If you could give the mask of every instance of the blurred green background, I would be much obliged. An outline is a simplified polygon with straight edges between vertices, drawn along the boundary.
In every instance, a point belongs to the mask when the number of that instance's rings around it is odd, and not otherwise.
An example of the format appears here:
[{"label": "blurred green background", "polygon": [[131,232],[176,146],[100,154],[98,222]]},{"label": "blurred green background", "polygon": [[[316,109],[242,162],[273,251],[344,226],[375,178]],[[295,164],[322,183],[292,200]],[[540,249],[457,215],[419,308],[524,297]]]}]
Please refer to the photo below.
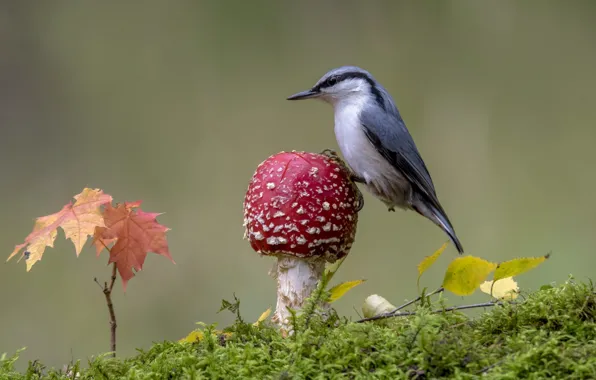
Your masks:
[{"label": "blurred green background", "polygon": [[[225,326],[233,320],[230,313],[216,314],[222,298],[240,297],[243,316],[250,321],[275,302],[275,283],[267,274],[274,259],[258,257],[242,237],[242,203],[246,186],[257,165],[272,153],[291,149],[315,151],[336,147],[331,106],[316,101],[288,103],[284,97],[311,86],[329,68],[353,63],[369,70],[393,95],[433,177],[440,198],[468,253],[492,260],[553,253],[552,258],[537,269],[518,278],[521,287],[530,290],[553,281],[564,281],[570,273],[583,280],[594,275],[596,214],[594,203],[596,121],[596,3],[589,1],[300,1],[16,1],[0,2],[0,194],[3,206],[0,244],[6,256],[30,232],[35,217],[56,212],[84,187],[100,187],[119,201],[143,200],[144,210],[165,213],[158,220],[173,229],[167,234],[176,266],[158,255],[149,255],[144,269],[129,284],[125,295],[117,283],[114,300],[118,319],[118,355],[130,355],[154,341],[177,339],[187,334],[198,320]],[[88,245],[77,260],[72,244],[60,233],[55,246],[26,274],[24,263],[11,262],[0,267],[2,310],[0,314],[0,353],[28,346],[24,360],[37,358],[54,367],[110,349],[105,301],[93,278],[108,279],[107,255],[97,259]],[[369,279],[336,304],[339,313],[355,317],[365,296],[376,292],[397,303],[416,295],[416,263],[433,252],[447,239],[436,226],[412,212],[387,213],[385,206],[367,194],[354,248],[335,280]],[[437,287],[455,250],[452,246],[422,280],[424,286]],[[451,302],[466,303],[485,298],[478,294],[465,298],[449,295]]]}]

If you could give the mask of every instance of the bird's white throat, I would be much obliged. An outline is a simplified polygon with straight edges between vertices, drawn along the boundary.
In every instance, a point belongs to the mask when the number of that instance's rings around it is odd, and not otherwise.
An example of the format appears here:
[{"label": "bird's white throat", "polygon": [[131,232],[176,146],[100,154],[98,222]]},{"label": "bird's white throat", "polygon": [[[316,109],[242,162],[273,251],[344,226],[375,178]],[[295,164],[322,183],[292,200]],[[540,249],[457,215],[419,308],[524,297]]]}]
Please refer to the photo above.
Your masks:
[{"label": "bird's white throat", "polygon": [[379,172],[384,165],[381,164],[384,160],[366,136],[360,119],[360,115],[365,106],[370,95],[365,93],[355,93],[348,97],[337,101],[334,105],[335,117],[335,124],[334,129],[338,145],[346,162],[357,175],[363,177],[367,182],[378,177],[380,173]]}]

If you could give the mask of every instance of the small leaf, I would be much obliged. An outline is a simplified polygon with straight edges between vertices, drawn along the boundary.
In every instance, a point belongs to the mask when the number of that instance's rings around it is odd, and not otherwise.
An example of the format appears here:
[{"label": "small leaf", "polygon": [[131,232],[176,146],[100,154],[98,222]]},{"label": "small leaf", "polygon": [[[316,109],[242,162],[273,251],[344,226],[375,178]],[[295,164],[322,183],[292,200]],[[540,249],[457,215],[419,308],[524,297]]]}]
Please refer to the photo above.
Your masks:
[{"label": "small leaf", "polygon": [[550,254],[539,257],[519,258],[499,263],[495,271],[494,277],[494,281],[496,281],[504,278],[517,276],[530,270],[537,266],[549,258]]},{"label": "small leaf", "polygon": [[435,253],[431,255],[426,257],[419,263],[418,268],[418,275],[417,284],[419,288],[419,281],[422,275],[438,258],[444,251],[447,247],[449,243],[449,241],[448,241],[442,245]]},{"label": "small leaf", "polygon": [[342,264],[347,257],[346,255],[345,257],[339,260],[338,260],[331,264],[327,266],[325,270],[324,275],[327,279],[327,283],[331,280]]},{"label": "small leaf", "polygon": [[204,334],[202,331],[198,330],[194,330],[191,332],[185,337],[179,340],[180,343],[192,343],[200,341],[204,338]]},{"label": "small leaf", "polygon": [[373,294],[366,298],[364,303],[362,306],[362,310],[364,318],[370,318],[382,314],[390,312],[397,308],[384,298],[376,294]]},{"label": "small leaf", "polygon": [[349,281],[341,283],[335,286],[329,290],[330,296],[328,302],[331,303],[336,301],[342,297],[351,289],[361,284],[367,280],[356,280],[354,281]]},{"label": "small leaf", "polygon": [[105,224],[100,208],[112,201],[112,197],[99,189],[86,188],[79,194],[74,196],[75,203],[70,202],[57,213],[37,218],[32,232],[25,238],[25,242],[16,246],[7,261],[19,253],[21,249],[26,248],[19,259],[25,257],[26,270],[30,271],[31,267],[42,258],[46,247],[53,247],[58,227],[62,227],[66,238],[71,240],[75,247],[75,252],[78,257],[89,235],[93,235],[96,227],[103,228]]},{"label": "small leaf", "polygon": [[540,291],[544,291],[549,290],[555,288],[551,285],[547,284],[548,285],[542,285],[539,289]]},{"label": "small leaf", "polygon": [[489,262],[480,258],[472,256],[455,258],[450,264],[445,274],[442,286],[446,289],[457,295],[471,295],[475,290],[497,266],[495,263]]},{"label": "small leaf", "polygon": [[141,201],[118,204],[114,208],[111,204],[107,204],[103,212],[103,219],[106,227],[96,227],[94,237],[94,244],[98,253],[105,247],[114,242],[116,243],[109,249],[109,258],[108,263],[115,263],[121,278],[124,290],[126,290],[127,283],[134,276],[135,272],[142,270],[147,254],[152,252],[165,257],[174,262],[169,251],[166,235],[168,228],[158,223],[156,219],[160,214],[146,212],[140,209]]},{"label": "small leaf", "polygon": [[485,293],[490,295],[495,298],[505,300],[512,300],[517,298],[519,289],[516,281],[512,277],[508,277],[500,280],[494,281],[486,281],[480,285],[480,290]]},{"label": "small leaf", "polygon": [[266,311],[261,314],[255,323],[253,323],[253,326],[257,326],[262,322],[267,319],[271,312],[271,308],[268,308]]}]

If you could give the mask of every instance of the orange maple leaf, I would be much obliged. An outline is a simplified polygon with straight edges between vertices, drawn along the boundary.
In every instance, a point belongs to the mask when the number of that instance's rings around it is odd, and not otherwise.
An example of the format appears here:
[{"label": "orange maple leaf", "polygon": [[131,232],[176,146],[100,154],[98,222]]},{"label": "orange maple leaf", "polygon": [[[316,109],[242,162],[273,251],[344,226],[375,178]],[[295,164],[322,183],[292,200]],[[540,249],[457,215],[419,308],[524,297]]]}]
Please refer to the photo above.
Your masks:
[{"label": "orange maple leaf", "polygon": [[[128,281],[134,276],[134,272],[142,270],[147,253],[152,252],[166,257],[174,262],[170,254],[165,234],[170,229],[157,222],[156,218],[161,213],[148,213],[139,209],[141,201],[119,204],[115,207],[108,205],[104,211],[105,227],[96,228],[93,244],[94,244],[98,255],[105,247],[110,253],[109,263],[115,263],[122,279],[124,291]],[[115,242],[111,249],[107,246]]]},{"label": "orange maple leaf", "polygon": [[75,203],[70,202],[57,213],[37,218],[33,231],[27,236],[24,243],[16,246],[7,261],[19,253],[23,248],[27,247],[20,257],[26,257],[26,270],[29,271],[34,264],[41,259],[46,247],[52,247],[57,235],[57,227],[64,229],[65,237],[73,242],[78,257],[88,237],[94,233],[96,227],[104,227],[104,219],[99,208],[103,205],[108,204],[113,200],[111,196],[103,193],[100,189],[85,188],[82,192],[74,197]]}]

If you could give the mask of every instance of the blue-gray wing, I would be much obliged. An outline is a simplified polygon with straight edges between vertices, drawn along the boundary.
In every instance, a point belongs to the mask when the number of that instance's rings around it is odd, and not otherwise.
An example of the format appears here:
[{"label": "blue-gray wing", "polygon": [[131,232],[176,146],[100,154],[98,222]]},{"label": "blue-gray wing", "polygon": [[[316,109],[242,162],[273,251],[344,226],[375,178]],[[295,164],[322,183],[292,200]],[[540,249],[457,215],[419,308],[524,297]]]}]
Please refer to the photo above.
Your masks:
[{"label": "blue-gray wing", "polygon": [[414,191],[425,198],[440,210],[442,210],[436,195],[434,185],[425,164],[418,151],[411,136],[406,128],[403,120],[399,114],[386,113],[372,107],[364,110],[361,114],[361,118],[362,126],[367,137],[381,155],[385,158],[411,182]]}]

